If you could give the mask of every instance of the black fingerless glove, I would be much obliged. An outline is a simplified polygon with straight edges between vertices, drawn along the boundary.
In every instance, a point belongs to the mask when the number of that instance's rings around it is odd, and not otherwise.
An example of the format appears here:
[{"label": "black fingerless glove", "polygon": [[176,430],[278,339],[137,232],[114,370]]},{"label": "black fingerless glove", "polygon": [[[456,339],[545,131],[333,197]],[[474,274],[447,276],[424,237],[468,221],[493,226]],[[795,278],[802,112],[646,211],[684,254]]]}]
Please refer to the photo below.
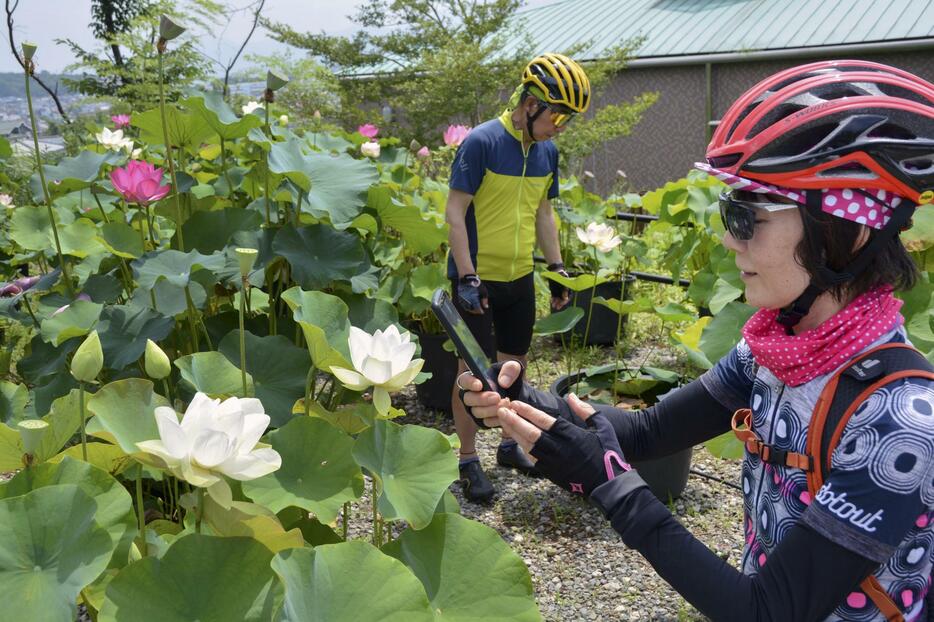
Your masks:
[{"label": "black fingerless glove", "polygon": [[468,311],[482,311],[482,300],[487,299],[488,295],[486,287],[476,274],[469,274],[462,277],[458,280],[456,294],[459,304]]},{"label": "black fingerless glove", "polygon": [[544,430],[529,453],[537,459],[536,468],[551,481],[570,492],[588,497],[599,486],[632,469],[626,462],[611,424],[603,413],[596,412],[587,419],[587,428],[580,428],[563,419],[557,419],[550,430]]},{"label": "black fingerless glove", "polygon": [[[499,387],[496,381],[505,362],[497,362],[491,366],[487,379],[491,386],[503,396],[511,400],[519,400],[526,401],[522,398],[531,388],[526,386],[524,382],[524,374],[525,368],[521,367],[519,375],[509,388],[505,388]],[[464,405],[466,411],[480,428],[490,428],[483,420],[474,416],[471,408],[464,403],[465,390],[459,388],[459,396],[461,401]]]},{"label": "black fingerless glove", "polygon": [[[549,287],[552,298],[562,298],[570,291],[567,287],[556,281],[549,279]],[[564,263],[559,262],[548,265],[548,270],[569,278],[569,275],[565,268]]]}]

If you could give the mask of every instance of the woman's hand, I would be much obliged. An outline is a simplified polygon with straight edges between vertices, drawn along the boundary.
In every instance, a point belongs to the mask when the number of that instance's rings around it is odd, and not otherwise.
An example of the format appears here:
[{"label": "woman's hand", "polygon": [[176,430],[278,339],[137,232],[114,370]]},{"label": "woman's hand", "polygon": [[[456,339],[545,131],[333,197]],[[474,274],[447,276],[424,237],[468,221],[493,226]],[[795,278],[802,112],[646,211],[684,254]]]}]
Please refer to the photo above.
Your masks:
[{"label": "woman's hand", "polygon": [[[457,379],[459,387],[462,391],[462,400],[468,412],[481,426],[489,428],[501,426],[498,416],[498,409],[504,406],[508,408],[511,402],[495,391],[483,391],[481,381],[466,372]],[[510,388],[521,376],[523,367],[516,361],[507,361],[501,365],[497,379],[498,386],[504,389]]]},{"label": "woman's hand", "polygon": [[630,465],[626,463],[612,426],[606,417],[572,393],[567,397],[572,413],[588,424],[586,428],[581,428],[563,419],[557,419],[521,401],[512,401],[510,405],[498,407],[496,420],[536,462],[537,469],[556,484],[573,493],[589,496],[596,487],[631,469]]}]

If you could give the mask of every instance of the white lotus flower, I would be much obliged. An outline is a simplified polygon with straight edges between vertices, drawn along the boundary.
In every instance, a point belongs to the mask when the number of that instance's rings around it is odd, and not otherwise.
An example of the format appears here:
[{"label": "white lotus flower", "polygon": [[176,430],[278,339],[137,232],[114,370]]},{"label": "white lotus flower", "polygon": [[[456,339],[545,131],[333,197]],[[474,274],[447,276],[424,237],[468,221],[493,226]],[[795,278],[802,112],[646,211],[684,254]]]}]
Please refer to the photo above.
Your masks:
[{"label": "white lotus flower", "polygon": [[133,140],[124,136],[123,130],[119,129],[112,131],[107,128],[103,128],[101,132],[95,134],[95,137],[99,144],[110,150],[115,151],[125,150],[129,152],[133,150]]},{"label": "white lotus flower", "polygon": [[289,122],[289,118],[288,115],[284,114],[279,116],[279,121],[280,125],[285,126],[287,126]]},{"label": "white lotus flower", "polygon": [[230,397],[222,402],[198,391],[189,405],[180,424],[173,408],[157,407],[154,412],[161,439],[138,442],[137,447],[142,451],[160,458],[171,473],[195,486],[205,488],[212,498],[224,507],[230,507],[233,493],[223,476],[243,481],[259,478],[281,468],[281,456],[269,447],[255,447],[271,421],[266,413],[259,399]]},{"label": "white lotus flower", "polygon": [[0,207],[9,208],[13,208],[15,207],[12,196],[4,193],[0,193]]},{"label": "white lotus flower", "polygon": [[605,224],[592,222],[587,226],[586,230],[579,227],[576,228],[577,237],[586,244],[595,247],[602,252],[607,253],[609,252],[621,243],[621,239],[615,233],[613,228]]},{"label": "white lotus flower", "polygon": [[387,413],[391,403],[389,392],[400,390],[414,379],[424,364],[424,359],[412,359],[417,345],[410,341],[410,333],[406,332],[400,333],[396,325],[391,325],[384,331],[378,330],[372,335],[356,327],[350,327],[349,346],[352,363],[356,371],[334,366],[329,369],[344,386],[352,390],[361,391],[373,386],[373,403],[380,415]]},{"label": "white lotus flower", "polygon": [[242,106],[242,111],[243,115],[249,114],[258,109],[263,109],[264,107],[262,103],[257,101],[251,101],[246,104]]},{"label": "white lotus flower", "polygon": [[362,144],[360,149],[363,155],[374,159],[380,157],[380,144],[375,141],[370,141]]}]

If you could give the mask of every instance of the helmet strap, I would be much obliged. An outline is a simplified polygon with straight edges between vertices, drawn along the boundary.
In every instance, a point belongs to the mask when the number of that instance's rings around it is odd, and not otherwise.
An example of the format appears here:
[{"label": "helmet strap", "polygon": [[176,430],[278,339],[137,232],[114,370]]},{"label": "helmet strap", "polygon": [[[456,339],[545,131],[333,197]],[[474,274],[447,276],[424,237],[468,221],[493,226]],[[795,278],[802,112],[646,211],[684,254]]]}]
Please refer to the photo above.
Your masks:
[{"label": "helmet strap", "polygon": [[526,128],[529,136],[533,141],[537,141],[534,134],[533,129],[534,122],[539,118],[544,111],[547,110],[547,106],[539,102],[538,108],[535,113],[530,115],[527,112],[527,117]]},{"label": "helmet strap", "polygon": [[[779,312],[776,321],[785,327],[786,334],[794,335],[793,329],[809,311],[817,297],[830,288],[851,281],[864,272],[873,258],[879,253],[887,242],[898,235],[909,224],[915,207],[903,202],[902,209],[893,209],[890,219],[875,237],[861,249],[855,258],[839,272],[832,270],[825,265],[820,266],[819,271],[821,279],[827,285],[819,286],[812,281],[801,295],[790,304]],[[806,208],[813,213],[820,213],[822,206],[822,192],[818,190],[806,190]]]}]

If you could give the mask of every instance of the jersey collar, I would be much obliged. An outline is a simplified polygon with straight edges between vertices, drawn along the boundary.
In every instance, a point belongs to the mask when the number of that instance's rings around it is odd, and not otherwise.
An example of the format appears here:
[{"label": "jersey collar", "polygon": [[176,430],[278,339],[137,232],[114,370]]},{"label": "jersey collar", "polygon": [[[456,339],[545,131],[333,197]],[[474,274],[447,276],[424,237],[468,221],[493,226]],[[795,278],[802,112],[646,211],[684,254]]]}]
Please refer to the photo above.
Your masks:
[{"label": "jersey collar", "polygon": [[521,130],[517,130],[513,127],[512,118],[513,109],[507,109],[500,115],[499,120],[507,132],[521,144],[523,136]]}]

